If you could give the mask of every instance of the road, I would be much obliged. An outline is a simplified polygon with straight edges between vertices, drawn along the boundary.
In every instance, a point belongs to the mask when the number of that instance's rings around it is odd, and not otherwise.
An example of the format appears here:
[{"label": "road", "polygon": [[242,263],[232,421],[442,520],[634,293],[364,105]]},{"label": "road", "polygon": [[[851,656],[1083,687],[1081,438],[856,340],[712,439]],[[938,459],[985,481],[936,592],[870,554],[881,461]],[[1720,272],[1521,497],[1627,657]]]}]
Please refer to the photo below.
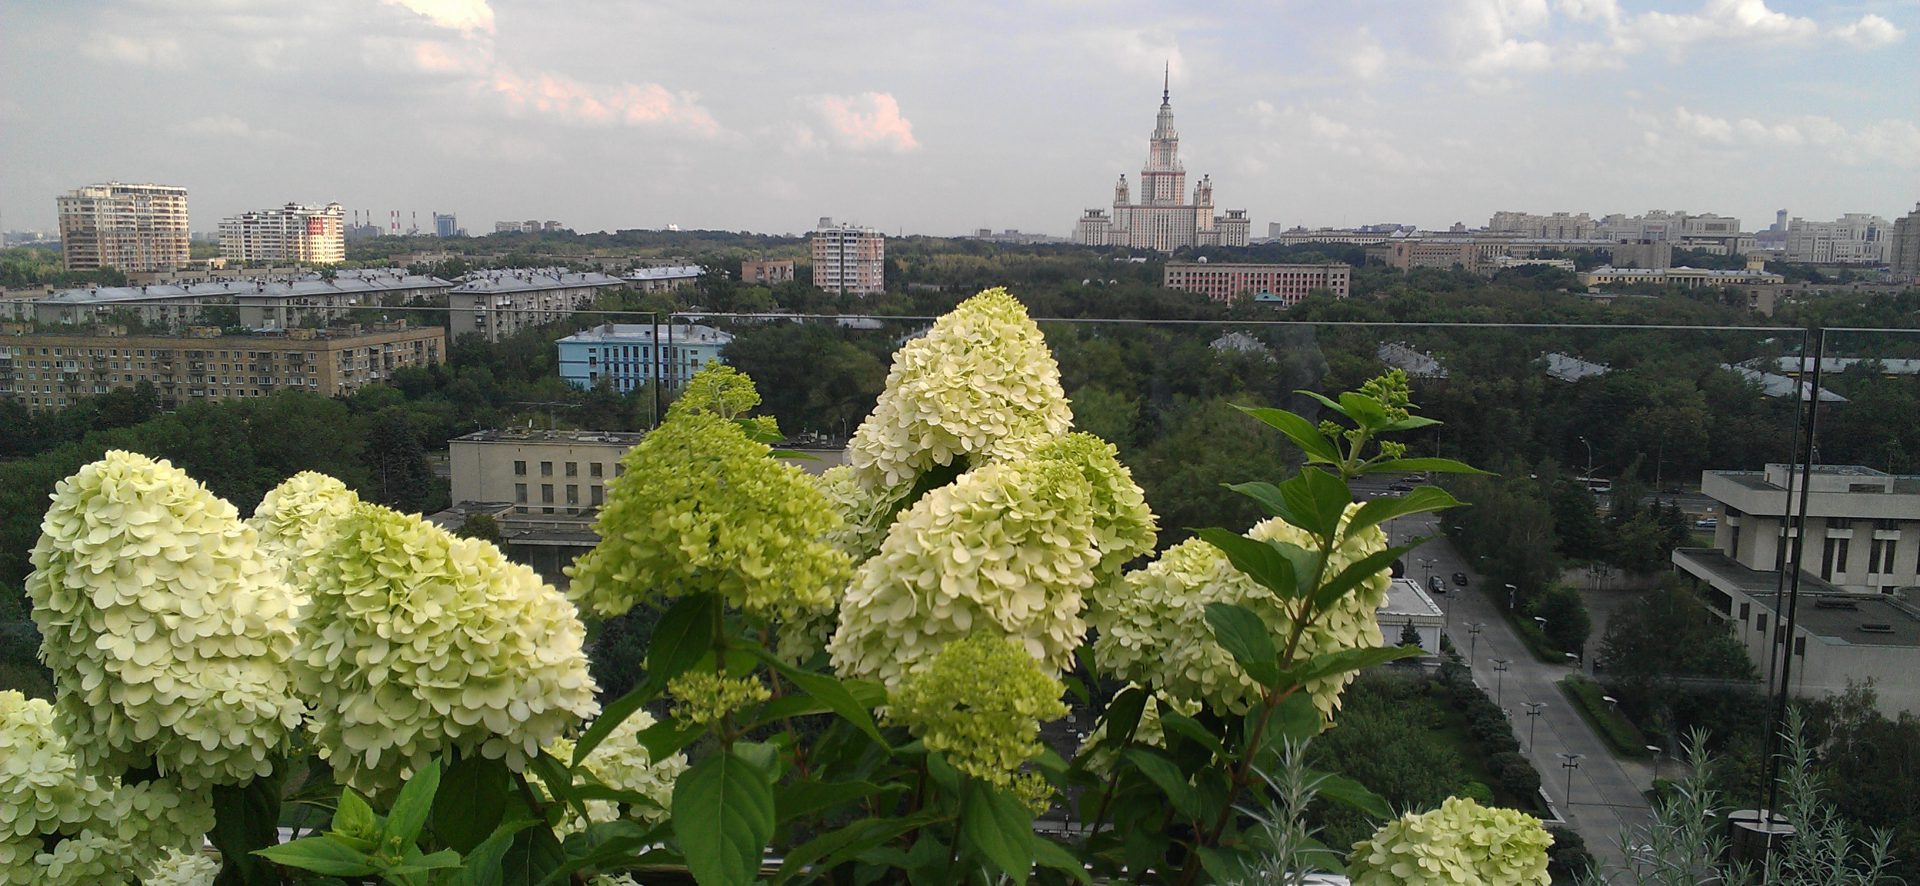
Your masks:
[{"label": "road", "polygon": [[[1603,740],[1572,707],[1555,683],[1575,671],[1570,664],[1545,664],[1535,659],[1502,616],[1505,598],[1497,603],[1480,589],[1481,576],[1442,534],[1433,514],[1393,520],[1392,533],[1401,544],[1415,535],[1432,537],[1409,560],[1408,576],[1425,583],[1428,570],[1416,558],[1435,558],[1431,574],[1449,577],[1455,572],[1466,572],[1471,586],[1463,589],[1448,582],[1448,593],[1437,601],[1447,613],[1447,632],[1457,650],[1469,657],[1476,683],[1507,710],[1525,754],[1533,761],[1552,804],[1583,838],[1603,869],[1619,868],[1625,860],[1618,844],[1622,835],[1648,824],[1652,815],[1642,792],[1650,787],[1653,774],[1651,762],[1616,759]],[[1545,702],[1537,722],[1529,724],[1525,702]],[[1562,752],[1583,755],[1570,773],[1563,766]],[[1511,661],[1503,675],[1495,670],[1495,660]],[[1475,639],[1468,625],[1484,625]]]}]

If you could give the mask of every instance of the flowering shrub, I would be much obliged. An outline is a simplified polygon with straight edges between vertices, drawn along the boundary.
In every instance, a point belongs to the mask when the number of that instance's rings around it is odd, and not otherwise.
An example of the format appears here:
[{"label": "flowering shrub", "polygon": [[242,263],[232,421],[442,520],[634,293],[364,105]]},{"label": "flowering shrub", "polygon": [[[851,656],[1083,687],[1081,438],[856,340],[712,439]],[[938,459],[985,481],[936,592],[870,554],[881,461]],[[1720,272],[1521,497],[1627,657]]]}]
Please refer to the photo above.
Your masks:
[{"label": "flowering shrub", "polygon": [[856,560],[863,560],[878,551],[893,515],[893,505],[908,491],[903,488],[872,490],[863,485],[849,465],[836,465],[814,477],[814,482],[842,520],[838,527],[823,534],[823,539]]},{"label": "flowering shrub", "polygon": [[300,705],[290,692],[286,663],[292,647],[292,590],[260,554],[255,532],[240,521],[235,508],[167,462],[114,450],[57,485],[36,546],[26,587],[43,640],[42,656],[54,673],[61,730],[84,769],[105,775],[153,767],[191,789],[208,783],[239,784],[270,772],[300,717]]},{"label": "flowering shrub", "polygon": [[319,561],[318,555],[333,539],[342,520],[350,515],[359,498],[338,479],[309,471],[298,473],[265,494],[248,523],[257,531],[261,550],[281,563],[300,602],[305,603],[306,589],[317,578],[310,572]]},{"label": "flowering shrub", "polygon": [[969,636],[946,646],[922,672],[907,676],[891,696],[887,720],[907,725],[929,750],[944,753],[954,768],[994,785],[1009,786],[1021,764],[1042,750],[1037,738],[1039,723],[1064,717],[1068,708],[1060,701],[1063,685],[1043,671],[1023,648],[1002,638],[982,634]]},{"label": "flowering shrub", "polygon": [[725,718],[746,707],[769,699],[772,693],[759,679],[752,677],[728,677],[709,671],[690,671],[674,678],[667,685],[668,692],[674,699],[673,714],[677,720],[699,726],[706,726],[719,723]]},{"label": "flowering shrub", "polygon": [[221,868],[218,862],[201,853],[173,849],[156,863],[142,881],[143,886],[213,886]]},{"label": "flowering shrub", "polygon": [[980,467],[925,495],[892,525],[879,553],[862,565],[842,603],[838,629],[828,646],[836,670],[843,675],[874,679],[895,687],[906,673],[924,666],[947,644],[980,631],[1011,638],[1053,674],[1067,667],[1087,628],[1081,617],[1082,595],[1092,584],[1100,556],[1091,533],[1093,488],[1079,468],[1062,460],[1034,460]]},{"label": "flowering shrub", "polygon": [[[675,754],[656,761],[640,739],[640,732],[655,725],[655,719],[645,711],[638,711],[619,723],[594,750],[580,761],[579,767],[601,784],[613,789],[641,794],[652,802],[652,806],[632,805],[626,815],[642,823],[656,824],[665,820],[675,779],[688,768],[685,755]],[[567,823],[569,831],[584,831],[589,824],[614,821],[621,818],[619,805],[612,800],[590,799],[585,801],[587,817],[584,821],[577,816],[569,818]],[[560,739],[548,746],[549,753],[560,760],[571,759],[576,745],[572,739]]]},{"label": "flowering shrub", "polygon": [[1013,459],[1046,439],[1067,433],[1073,418],[1059,380],[1059,370],[1039,330],[1020,303],[1004,289],[982,291],[939,319],[927,334],[906,344],[896,353],[883,390],[872,413],[861,423],[849,445],[848,455],[855,472],[869,488],[903,487],[934,466],[953,465],[958,458]]},{"label": "flowering shrub", "polygon": [[362,502],[340,523],[337,538],[318,555],[311,608],[303,614],[293,666],[301,693],[314,705],[311,726],[321,757],[331,762],[340,781],[370,794],[390,790],[438,754],[454,751],[505,760],[515,770],[574,724],[598,711],[582,645],[584,633],[573,606],[528,567],[511,563],[491,543],[455,537],[421,519]]},{"label": "flowering shrub", "polygon": [[[1217,640],[1206,615],[1208,603],[1229,603],[1256,613],[1275,637],[1291,636],[1298,614],[1297,607],[1235,568],[1224,552],[1204,540],[1194,539],[1178,544],[1144,569],[1126,575],[1122,584],[1098,593],[1089,619],[1099,633],[1094,647],[1099,660],[1126,679],[1162,690],[1174,699],[1206,704],[1219,712],[1245,713],[1266,691]],[[1380,646],[1374,613],[1386,598],[1390,577],[1382,571],[1361,582],[1355,592],[1340,599],[1300,633],[1298,651],[1301,656]],[[1337,573],[1363,557],[1386,549],[1385,534],[1375,526],[1343,538],[1329,561],[1329,572]],[[1347,672],[1309,681],[1306,687],[1323,717],[1330,719],[1339,706],[1339,695],[1354,674]],[[1306,548],[1319,543],[1305,531],[1276,518],[1260,522],[1247,535],[1252,539],[1285,541]],[[1360,506],[1354,504],[1345,510],[1349,518]]]},{"label": "flowering shrub", "polygon": [[625,472],[609,481],[607,502],[595,524],[604,541],[568,569],[573,599],[605,616],[621,615],[639,601],[712,591],[763,619],[788,619],[830,609],[837,591],[851,571],[850,559],[823,538],[841,525],[834,508],[798,467],[771,459],[769,447],[751,439],[737,424],[709,412],[687,412],[672,416],[624,456]]},{"label": "flowering shrub", "polygon": [[1547,850],[1554,840],[1538,819],[1514,810],[1483,807],[1473,800],[1455,797],[1446,799],[1439,809],[1420,814],[1408,814],[1381,827],[1371,838],[1356,844],[1348,862],[1348,874],[1354,886],[1421,886],[1425,884],[1549,884]]},{"label": "flowering shrub", "polygon": [[1091,485],[1089,529],[1093,546],[1100,556],[1094,570],[1097,579],[1103,580],[1117,574],[1127,561],[1152,550],[1156,540],[1156,519],[1128,468],[1119,462],[1115,447],[1090,433],[1074,433],[1042,443],[1034,449],[1031,457],[1036,460],[1061,462],[1077,468]]}]

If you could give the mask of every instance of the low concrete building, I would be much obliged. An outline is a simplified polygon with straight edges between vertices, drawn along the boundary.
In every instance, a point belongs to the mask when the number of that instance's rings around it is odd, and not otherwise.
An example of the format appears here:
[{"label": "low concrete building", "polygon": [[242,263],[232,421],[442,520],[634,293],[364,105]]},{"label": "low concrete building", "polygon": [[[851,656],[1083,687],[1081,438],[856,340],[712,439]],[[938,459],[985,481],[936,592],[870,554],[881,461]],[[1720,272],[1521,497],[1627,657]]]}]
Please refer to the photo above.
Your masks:
[{"label": "low concrete building", "polygon": [[771,286],[794,281],[796,277],[796,268],[794,260],[763,260],[743,260],[741,267],[741,282],[756,285]]},{"label": "low concrete building", "polygon": [[708,269],[700,265],[676,265],[672,266],[646,267],[634,269],[621,276],[636,291],[649,292],[678,290],[694,286]]},{"label": "low concrete building", "polygon": [[1740,286],[1778,284],[1785,281],[1783,276],[1762,270],[1749,269],[1731,270],[1682,267],[1645,269],[1602,266],[1578,274],[1579,281],[1586,286],[1648,285],[1653,286],[1676,286],[1689,289],[1718,286]]},{"label": "low concrete building", "polygon": [[[604,383],[620,394],[630,392],[659,378],[667,388],[678,388],[710,361],[717,360],[734,336],[708,326],[673,323],[654,324],[605,324],[559,339],[556,343],[561,378],[576,388],[591,389]],[[653,336],[660,335],[657,348]]]},{"label": "low concrete building", "polygon": [[1336,298],[1346,298],[1350,292],[1352,267],[1343,263],[1303,264],[1277,264],[1202,262],[1168,262],[1164,268],[1163,283],[1164,287],[1204,295],[1216,302],[1229,302],[1248,297],[1273,296],[1286,306],[1294,305],[1314,290],[1326,290]]},{"label": "low concrete building", "polygon": [[1430,654],[1438,654],[1445,620],[1445,613],[1420,584],[1410,578],[1396,578],[1391,581],[1387,600],[1376,610],[1376,625],[1384,645],[1400,645],[1402,635],[1407,625],[1411,624],[1420,637],[1420,646]]},{"label": "low concrete building", "polygon": [[1724,513],[1716,525],[1713,548],[1679,548],[1671,557],[1677,568],[1697,580],[1711,608],[1728,622],[1764,674],[1769,653],[1790,642],[1795,668],[1793,691],[1810,695],[1838,693],[1849,683],[1874,679],[1883,710],[1920,712],[1920,684],[1910,676],[1920,667],[1920,610],[1914,607],[1915,586],[1920,584],[1920,477],[1896,476],[1856,465],[1815,465],[1810,473],[1794,634],[1787,637],[1779,592],[1794,576],[1782,573],[1797,527],[1783,524],[1791,496],[1796,512],[1800,478],[1791,465],[1768,465],[1764,471],[1710,471],[1703,474],[1702,493],[1719,503]]},{"label": "low concrete building", "polygon": [[[154,332],[173,332],[189,326],[233,324],[256,330],[328,325],[349,320],[348,311],[354,308],[403,306],[409,304],[442,304],[453,284],[440,278],[410,274],[403,269],[393,268],[240,280],[219,280],[64,290],[33,301],[32,319],[39,324],[75,326],[107,322],[134,322]],[[210,309],[233,308],[232,319],[219,321]]]},{"label": "low concrete building", "polygon": [[574,272],[558,268],[480,271],[465,275],[449,293],[450,334],[455,338],[473,333],[492,343],[522,331],[564,319],[590,306],[602,294],[628,285],[627,281],[596,272]]}]

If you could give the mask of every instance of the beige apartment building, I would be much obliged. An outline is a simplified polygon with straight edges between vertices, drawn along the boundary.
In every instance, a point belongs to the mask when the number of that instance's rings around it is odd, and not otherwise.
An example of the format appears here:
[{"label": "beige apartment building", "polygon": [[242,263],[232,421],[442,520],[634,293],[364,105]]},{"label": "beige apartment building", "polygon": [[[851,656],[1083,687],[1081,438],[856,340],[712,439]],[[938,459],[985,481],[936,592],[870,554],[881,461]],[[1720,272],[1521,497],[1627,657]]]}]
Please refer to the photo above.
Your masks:
[{"label": "beige apartment building", "polygon": [[32,301],[26,318],[44,325],[86,325],[137,320],[149,331],[171,332],[193,325],[207,325],[213,308],[232,308],[240,325],[253,329],[321,326],[347,321],[354,308],[390,307],[424,303],[442,304],[452,284],[440,278],[408,274],[404,269],[386,269],[349,269],[327,276],[307,275],[281,279],[223,280],[64,290]]},{"label": "beige apartment building", "polygon": [[813,285],[826,292],[856,295],[874,295],[884,293],[885,237],[880,231],[847,223],[835,224],[830,217],[822,217],[811,238],[811,251],[813,263]]},{"label": "beige apartment building", "polygon": [[450,333],[454,338],[473,333],[492,343],[519,332],[566,318],[588,307],[602,294],[628,285],[624,280],[596,272],[574,272],[559,268],[479,271],[465,276],[449,293]]},{"label": "beige apartment building", "polygon": [[327,396],[348,395],[364,386],[386,380],[398,368],[442,363],[445,355],[444,329],[393,323],[368,328],[296,329],[273,335],[221,335],[217,329],[197,328],[182,336],[123,335],[109,331],[82,333],[26,333],[0,336],[0,396],[12,397],[34,410],[65,408],[80,398],[152,382],[167,409],[192,400],[266,396],[281,390],[307,390]]},{"label": "beige apartment building", "polygon": [[338,202],[319,207],[290,203],[278,209],[246,212],[223,220],[219,229],[222,258],[234,261],[285,261],[300,264],[337,264],[345,261],[344,210]]},{"label": "beige apartment building", "polygon": [[742,262],[741,282],[750,284],[771,286],[794,281],[796,277],[795,261],[791,260],[746,260]]},{"label": "beige apartment building", "polygon": [[1206,262],[1168,262],[1164,269],[1163,282],[1164,287],[1204,295],[1217,302],[1229,302],[1244,298],[1258,298],[1264,301],[1277,301],[1286,306],[1296,304],[1313,290],[1328,290],[1336,298],[1345,298],[1350,294],[1351,267],[1345,263],[1300,264],[1215,263]]},{"label": "beige apartment building", "polygon": [[508,429],[479,431],[449,440],[449,456],[452,475],[451,499],[455,502],[512,503],[515,513],[582,516],[604,504],[605,484],[622,470],[618,460],[643,436],[639,433]]},{"label": "beige apartment building", "polygon": [[171,269],[187,265],[190,260],[190,235],[186,188],[174,186],[112,182],[82,187],[56,198],[64,266],[69,271],[90,271],[110,267],[128,273]]}]

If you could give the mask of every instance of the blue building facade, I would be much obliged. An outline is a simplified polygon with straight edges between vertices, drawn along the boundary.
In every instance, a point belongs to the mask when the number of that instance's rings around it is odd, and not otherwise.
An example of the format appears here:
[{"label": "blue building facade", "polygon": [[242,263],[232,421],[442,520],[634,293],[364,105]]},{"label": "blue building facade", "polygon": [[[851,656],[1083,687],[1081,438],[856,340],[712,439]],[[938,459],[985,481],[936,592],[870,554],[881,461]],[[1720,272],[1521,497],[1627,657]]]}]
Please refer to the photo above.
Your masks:
[{"label": "blue building facade", "polygon": [[[720,359],[722,349],[732,340],[732,335],[708,326],[681,324],[605,324],[558,340],[557,345],[561,378],[577,388],[590,389],[604,383],[620,394],[630,392],[659,376],[667,387],[679,387],[709,361]],[[659,335],[658,343],[653,339],[657,328]]]}]

